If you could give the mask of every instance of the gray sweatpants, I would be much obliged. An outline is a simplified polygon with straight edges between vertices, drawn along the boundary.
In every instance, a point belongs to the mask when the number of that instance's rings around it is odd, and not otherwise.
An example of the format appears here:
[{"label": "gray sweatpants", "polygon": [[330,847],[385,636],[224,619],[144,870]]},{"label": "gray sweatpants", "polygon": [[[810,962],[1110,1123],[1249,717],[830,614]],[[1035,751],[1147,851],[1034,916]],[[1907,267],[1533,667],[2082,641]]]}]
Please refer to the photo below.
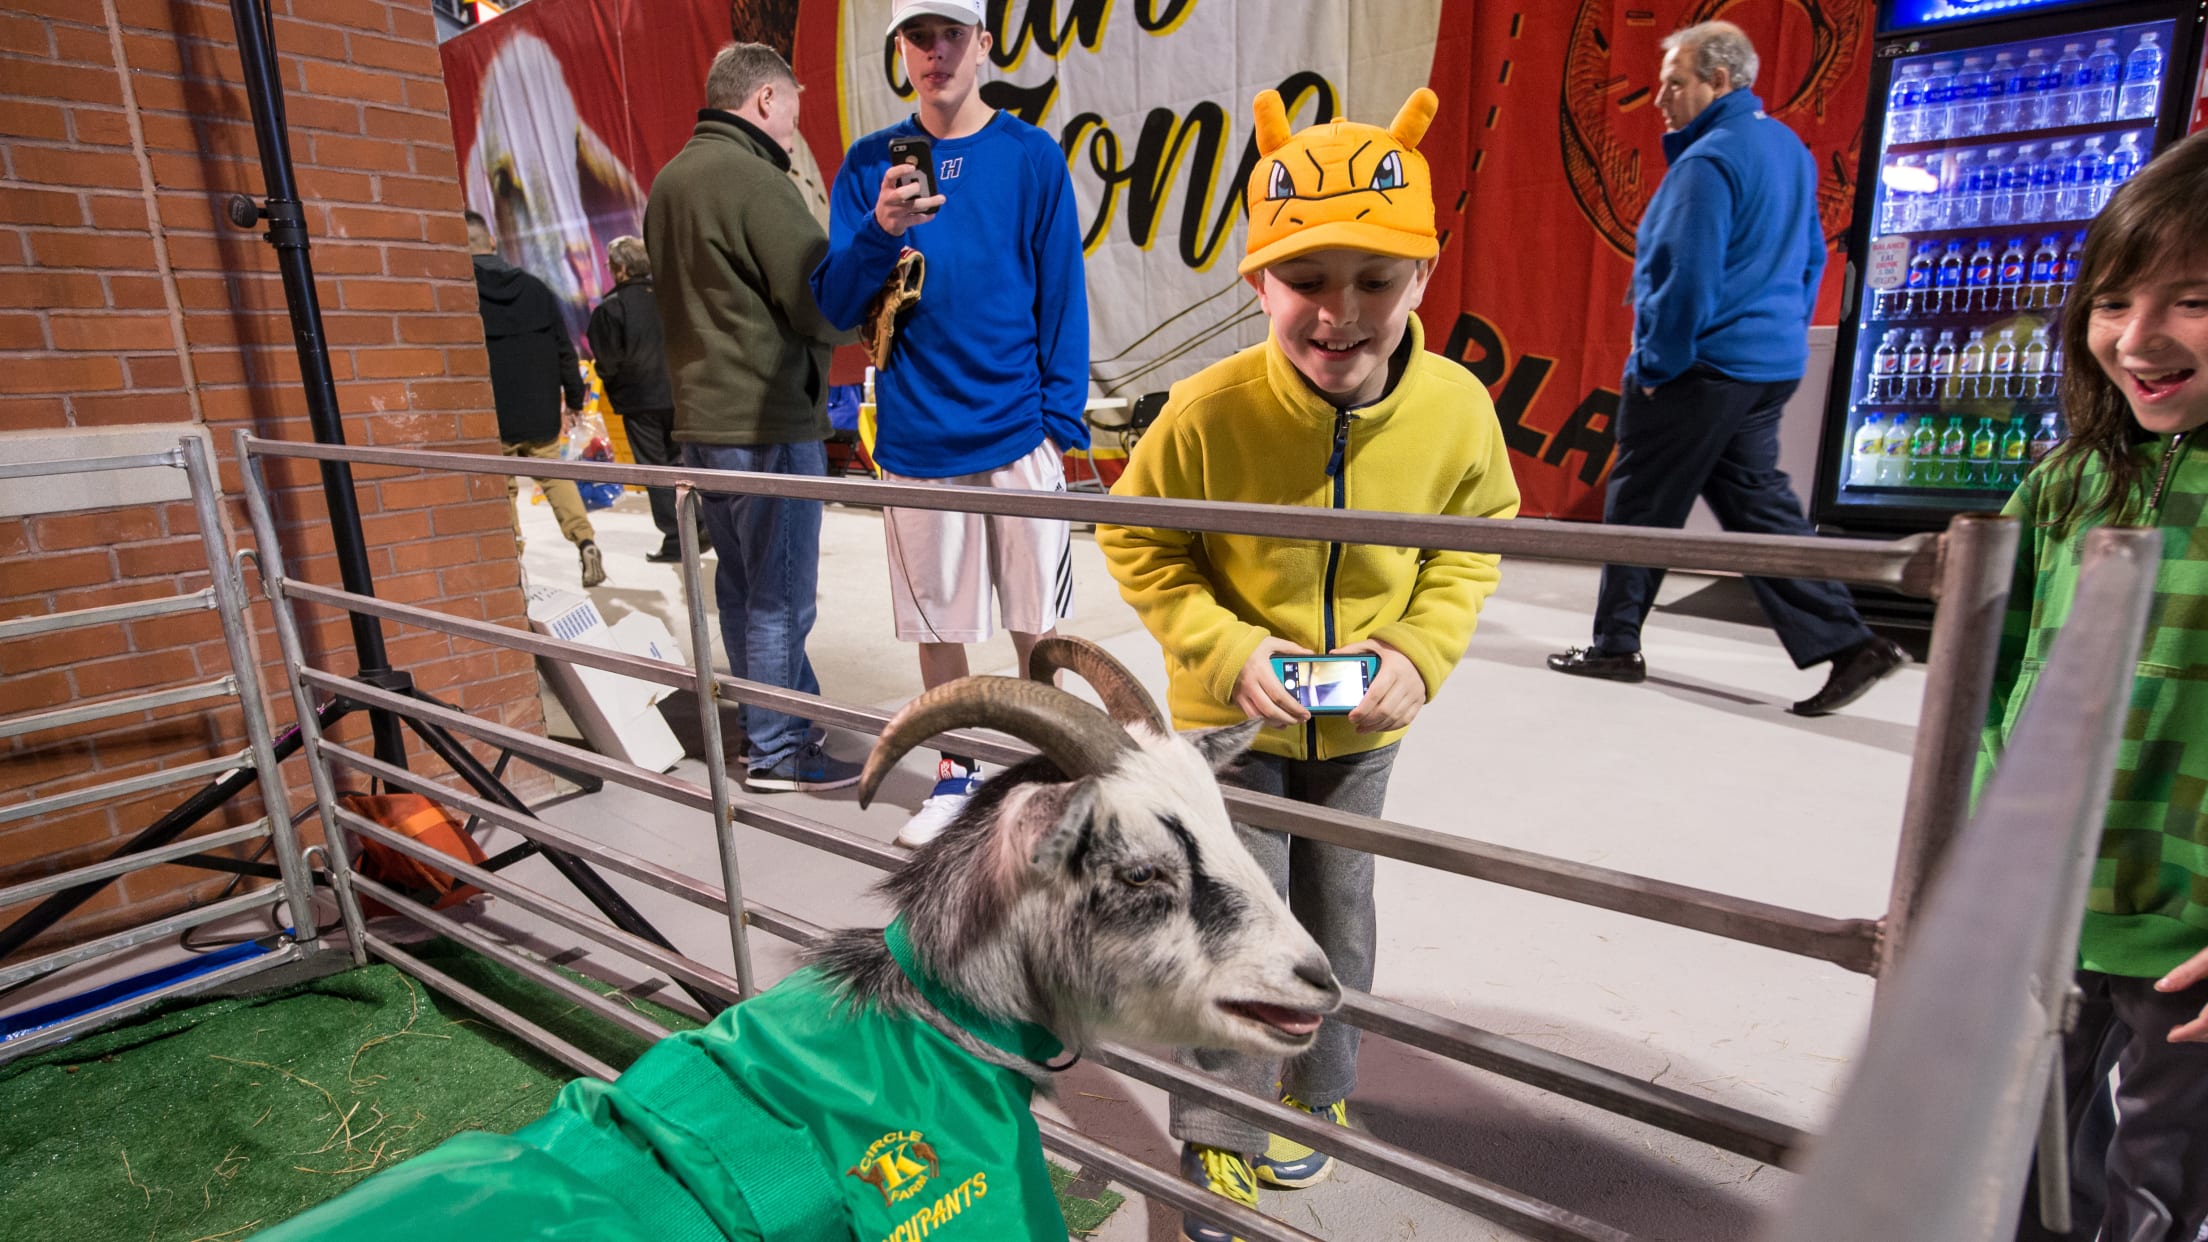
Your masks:
[{"label": "gray sweatpants", "polygon": [[[1343,987],[1368,992],[1372,984],[1375,946],[1374,861],[1371,854],[1237,823],[1241,838],[1328,958]],[[1331,1018],[1322,1025],[1313,1045],[1283,1068],[1277,1058],[1208,1050],[1183,1055],[1182,1064],[1205,1071],[1244,1093],[1275,1099],[1275,1084],[1304,1103],[1320,1108],[1346,1098],[1355,1088],[1359,1029]],[[1221,776],[1223,784],[1371,817],[1380,815],[1398,745],[1337,759],[1297,761],[1251,752],[1237,768]],[[1262,1153],[1267,1141],[1265,1130],[1174,1096],[1171,1102],[1170,1133],[1183,1141],[1249,1154]]]}]

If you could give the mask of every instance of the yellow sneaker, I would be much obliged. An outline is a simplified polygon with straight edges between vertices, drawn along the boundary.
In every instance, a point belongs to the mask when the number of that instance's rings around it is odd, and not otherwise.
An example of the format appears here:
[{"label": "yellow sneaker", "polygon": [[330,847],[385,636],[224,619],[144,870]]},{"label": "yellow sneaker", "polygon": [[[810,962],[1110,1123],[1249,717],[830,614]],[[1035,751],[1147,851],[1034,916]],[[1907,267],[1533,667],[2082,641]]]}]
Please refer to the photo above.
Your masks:
[{"label": "yellow sneaker", "polygon": [[[1275,1135],[1269,1137],[1267,1150],[1253,1162],[1256,1177],[1267,1184],[1284,1188],[1302,1188],[1316,1184],[1329,1176],[1334,1166],[1333,1157],[1290,1139]],[[1287,1107],[1330,1120],[1337,1125],[1347,1127],[1346,1101],[1337,1101],[1327,1106],[1312,1106],[1283,1093],[1282,1103]]]},{"label": "yellow sneaker", "polygon": [[[1258,1206],[1258,1188],[1249,1159],[1239,1153],[1192,1143],[1184,1145],[1181,1163],[1182,1176],[1191,1183],[1252,1209]],[[1195,1215],[1183,1213],[1182,1242],[1242,1242],[1231,1230],[1206,1221]]]}]

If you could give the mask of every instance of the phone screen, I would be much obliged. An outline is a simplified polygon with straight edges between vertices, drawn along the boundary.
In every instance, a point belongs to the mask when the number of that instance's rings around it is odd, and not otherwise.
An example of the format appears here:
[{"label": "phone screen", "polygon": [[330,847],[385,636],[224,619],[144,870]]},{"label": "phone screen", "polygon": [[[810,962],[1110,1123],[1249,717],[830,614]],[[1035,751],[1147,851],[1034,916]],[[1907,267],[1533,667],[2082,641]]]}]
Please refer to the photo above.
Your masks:
[{"label": "phone screen", "polygon": [[1363,657],[1319,658],[1275,657],[1274,664],[1281,684],[1302,707],[1311,712],[1346,712],[1360,703],[1368,689],[1368,663]]}]

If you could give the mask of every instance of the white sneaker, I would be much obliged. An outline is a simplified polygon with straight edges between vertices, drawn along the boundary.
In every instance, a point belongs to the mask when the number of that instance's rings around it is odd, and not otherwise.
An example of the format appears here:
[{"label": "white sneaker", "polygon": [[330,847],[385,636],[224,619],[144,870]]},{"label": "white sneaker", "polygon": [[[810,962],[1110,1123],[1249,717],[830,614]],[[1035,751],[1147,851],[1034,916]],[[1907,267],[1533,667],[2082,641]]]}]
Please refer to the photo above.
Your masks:
[{"label": "white sneaker", "polygon": [[930,843],[958,816],[980,783],[979,772],[948,758],[939,760],[938,780],[932,793],[898,833],[894,844],[915,850]]}]

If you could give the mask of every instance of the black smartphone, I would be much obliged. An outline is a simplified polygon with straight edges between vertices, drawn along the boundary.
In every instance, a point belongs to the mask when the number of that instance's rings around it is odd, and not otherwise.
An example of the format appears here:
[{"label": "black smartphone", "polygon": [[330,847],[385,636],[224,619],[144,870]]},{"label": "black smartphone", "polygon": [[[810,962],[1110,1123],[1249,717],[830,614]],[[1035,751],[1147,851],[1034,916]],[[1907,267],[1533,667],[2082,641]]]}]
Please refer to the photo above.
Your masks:
[{"label": "black smartphone", "polygon": [[[889,145],[889,154],[893,165],[910,165],[920,170],[925,180],[924,198],[936,196],[938,192],[931,142],[926,137],[901,137],[892,139]],[[935,208],[929,208],[927,214],[933,214]]]},{"label": "black smartphone", "polygon": [[1369,689],[1379,670],[1379,656],[1370,654],[1269,657],[1272,670],[1282,685],[1304,709],[1314,714],[1346,714],[1358,705]]}]

